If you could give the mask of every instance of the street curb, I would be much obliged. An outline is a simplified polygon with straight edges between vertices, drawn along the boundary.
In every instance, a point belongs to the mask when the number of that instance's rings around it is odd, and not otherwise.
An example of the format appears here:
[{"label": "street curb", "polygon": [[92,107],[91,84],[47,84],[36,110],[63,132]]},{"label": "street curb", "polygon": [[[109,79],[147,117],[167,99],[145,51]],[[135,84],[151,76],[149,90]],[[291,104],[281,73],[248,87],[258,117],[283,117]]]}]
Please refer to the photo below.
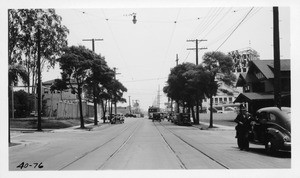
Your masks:
[{"label": "street curb", "polygon": [[192,125],[192,126],[201,130],[215,130],[222,131],[231,130],[235,130],[235,129],[234,127],[226,126],[215,124],[213,124],[213,128],[209,128],[209,124],[207,123],[202,123],[198,125]]}]

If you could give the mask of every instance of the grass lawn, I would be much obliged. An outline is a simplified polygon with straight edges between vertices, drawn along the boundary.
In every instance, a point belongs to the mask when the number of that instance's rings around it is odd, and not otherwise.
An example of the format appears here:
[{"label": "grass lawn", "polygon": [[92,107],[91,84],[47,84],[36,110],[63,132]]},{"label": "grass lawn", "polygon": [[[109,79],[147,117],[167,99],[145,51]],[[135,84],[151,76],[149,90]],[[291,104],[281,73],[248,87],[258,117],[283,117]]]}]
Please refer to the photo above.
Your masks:
[{"label": "grass lawn", "polygon": [[[235,126],[236,124],[233,120],[236,118],[237,114],[235,113],[213,113],[213,124],[223,125],[228,126]],[[202,122],[209,123],[210,119],[210,113],[202,113],[199,115],[200,123]]]},{"label": "grass lawn", "polygon": [[[46,118],[48,119],[42,119],[42,120],[41,124],[44,129],[57,129],[70,127],[80,125],[80,119],[50,119]],[[11,119],[10,123],[10,127],[13,128],[33,129],[37,129],[37,118],[20,118],[16,119]],[[84,118],[85,124],[92,123],[93,123],[93,120],[85,118],[85,120]]]}]

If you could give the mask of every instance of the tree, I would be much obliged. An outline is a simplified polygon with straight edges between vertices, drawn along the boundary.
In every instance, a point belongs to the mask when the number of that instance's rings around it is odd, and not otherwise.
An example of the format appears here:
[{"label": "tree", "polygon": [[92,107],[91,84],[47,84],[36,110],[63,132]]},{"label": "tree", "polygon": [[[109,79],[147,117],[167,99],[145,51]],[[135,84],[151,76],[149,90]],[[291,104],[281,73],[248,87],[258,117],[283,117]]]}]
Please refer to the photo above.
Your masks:
[{"label": "tree", "polygon": [[181,105],[183,106],[185,102],[183,97],[187,80],[184,76],[183,74],[188,71],[188,68],[192,68],[190,67],[195,64],[190,63],[182,63],[184,64],[180,64],[173,68],[172,68],[167,81],[167,87],[166,85],[163,89],[163,91],[168,95],[166,96],[172,99],[177,103],[177,107],[176,109],[179,113],[179,105]]},{"label": "tree", "polygon": [[61,99],[62,101],[62,91],[67,90],[65,89],[69,89],[68,88],[66,81],[65,81],[61,79],[55,79],[54,82],[50,87],[50,89],[51,93],[56,90],[56,91],[60,91]]},{"label": "tree", "polygon": [[[60,64],[60,68],[62,71],[62,80],[66,81],[68,83],[72,90],[72,92],[77,94],[79,102],[80,116],[81,125],[80,128],[84,128],[84,122],[82,110],[82,99],[83,87],[86,83],[86,79],[88,78],[91,71],[91,61],[93,61],[94,57],[94,53],[90,50],[86,48],[83,46],[72,46],[64,49],[64,54],[58,60]],[[76,86],[73,86],[75,82]]]},{"label": "tree", "polygon": [[[170,98],[176,101],[180,105],[184,107],[183,112],[186,112],[184,108],[188,108],[189,112],[191,111],[194,122],[194,124],[199,124],[199,120],[195,116],[195,112],[194,107],[198,99],[204,98],[204,94],[206,93],[206,89],[205,85],[207,84],[208,78],[208,74],[202,66],[189,63],[183,63],[173,68],[170,73],[168,78],[167,85],[163,90],[167,95]],[[179,108],[176,109],[179,110]]]},{"label": "tree", "polygon": [[15,64],[11,63],[13,64],[9,64],[9,86],[14,86],[12,85],[16,86],[18,84],[19,80],[19,78],[21,78],[23,83],[26,84],[28,84],[28,73],[27,73],[25,68],[21,65],[19,64]]},{"label": "tree", "polygon": [[210,79],[207,85],[206,94],[209,99],[210,97],[210,123],[209,127],[213,127],[213,113],[212,109],[213,105],[213,99],[212,97],[216,95],[218,87],[218,84],[216,80],[216,76],[218,75],[218,80],[222,81],[226,84],[228,85],[232,85],[235,80],[235,76],[232,73],[233,68],[234,64],[232,59],[231,56],[225,54],[217,51],[218,52],[208,52],[204,54],[203,59],[202,66],[206,69],[210,76]]},{"label": "tree", "polygon": [[[63,47],[67,46],[67,35],[69,31],[65,26],[61,24],[62,18],[58,15],[56,13],[54,9],[8,9],[8,34],[9,38],[8,43],[8,52],[9,64],[13,65],[16,64],[20,64],[26,67],[28,76],[26,81],[30,84],[29,76],[32,75],[32,85],[35,85],[36,81],[36,77],[37,69],[36,65],[37,57],[37,41],[40,40],[40,53],[42,58],[41,69],[47,61],[48,65],[48,68],[52,66],[53,67],[55,63],[55,59],[60,55]],[[38,28],[40,31],[40,39],[38,39]]]},{"label": "tree", "polygon": [[101,57],[101,55],[94,54],[94,59],[91,63],[91,73],[90,75],[87,79],[87,91],[88,97],[93,98],[94,108],[94,125],[97,125],[98,121],[97,120],[97,103],[101,102],[102,104],[104,103],[101,101],[103,96],[103,91],[106,86],[112,81],[114,75],[113,70],[112,70],[108,67],[104,57]]},{"label": "tree", "polygon": [[[127,99],[123,98],[123,93],[126,92],[127,92],[127,88],[118,80],[117,79],[114,79],[107,85],[107,89],[109,96],[110,94],[111,104],[114,103],[115,105],[115,113],[116,111],[116,103],[119,102],[126,102],[126,100]],[[112,111],[109,113],[112,114]]]}]

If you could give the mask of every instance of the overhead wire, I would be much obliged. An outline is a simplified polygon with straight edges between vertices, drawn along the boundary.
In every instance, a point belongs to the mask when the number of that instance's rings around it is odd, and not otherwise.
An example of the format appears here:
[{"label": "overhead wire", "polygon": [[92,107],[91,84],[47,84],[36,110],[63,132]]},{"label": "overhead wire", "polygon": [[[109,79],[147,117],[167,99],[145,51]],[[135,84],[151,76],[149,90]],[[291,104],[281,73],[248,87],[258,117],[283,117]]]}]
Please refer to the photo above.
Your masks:
[{"label": "overhead wire", "polygon": [[209,11],[206,16],[205,16],[203,21],[201,21],[191,34],[187,37],[190,38],[194,37],[193,36],[193,34],[194,34],[199,30],[197,29],[203,27],[203,25],[207,20],[207,19],[211,17],[210,13],[215,10],[212,9],[214,8],[210,8]]},{"label": "overhead wire", "polygon": [[[219,8],[215,9],[211,8],[205,17],[206,17],[204,21],[201,22],[189,36],[192,36],[194,33],[196,37],[196,39],[204,32],[205,32],[206,28],[207,30],[208,28],[215,20],[223,10],[223,8]],[[189,51],[184,60],[185,63],[186,61],[189,56],[191,52],[192,51]],[[197,34],[196,36],[196,31],[198,31],[199,30],[198,36]]]},{"label": "overhead wire", "polygon": [[121,51],[116,39],[113,32],[111,27],[108,21],[108,18],[107,18],[105,13],[104,10],[103,8],[102,11],[104,17],[106,21],[107,26],[108,24],[109,30],[115,43],[120,56],[123,63],[127,70],[125,71],[128,71],[132,79],[133,79],[133,77],[131,73],[131,71],[128,67],[125,61],[124,62],[124,58]]},{"label": "overhead wire", "polygon": [[247,17],[253,9],[255,7],[252,7],[249,11],[240,22],[229,35],[224,41],[215,51],[217,51],[221,48],[220,47],[224,46],[223,45],[231,36],[237,29]]},{"label": "overhead wire", "polygon": [[[174,34],[176,29],[177,21],[181,11],[181,9],[179,9],[176,16],[176,20],[174,22],[174,27],[173,25],[171,36],[168,42],[167,48],[166,51],[164,58],[163,64],[161,66],[160,64],[160,69],[162,68],[164,68],[165,62],[166,62],[168,53],[173,39]],[[158,70],[160,71],[162,70]]]},{"label": "overhead wire", "polygon": [[196,33],[195,37],[196,36],[195,38],[197,38],[208,29],[215,20],[218,15],[220,14],[223,9],[224,8],[219,8],[215,10],[211,16],[211,18],[209,18],[206,22],[206,24],[204,24],[202,29],[203,30],[199,31],[198,36]]},{"label": "overhead wire", "polygon": [[216,22],[218,23],[214,23],[216,24],[205,34],[203,38],[205,38],[214,30],[217,25],[219,25],[220,22],[228,15],[232,8],[233,7],[229,8],[229,10],[224,13],[226,14],[222,15],[223,16],[219,19],[220,20]]}]

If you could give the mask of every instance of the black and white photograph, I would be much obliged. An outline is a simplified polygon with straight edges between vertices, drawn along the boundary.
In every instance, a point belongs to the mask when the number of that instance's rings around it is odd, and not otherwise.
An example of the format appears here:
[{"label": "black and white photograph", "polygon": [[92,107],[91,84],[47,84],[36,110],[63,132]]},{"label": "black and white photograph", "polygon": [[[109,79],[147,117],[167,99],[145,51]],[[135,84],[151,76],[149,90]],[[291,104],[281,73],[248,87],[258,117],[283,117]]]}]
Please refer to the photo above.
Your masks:
[{"label": "black and white photograph", "polygon": [[300,173],[297,169],[297,153],[298,135],[297,87],[299,64],[298,44],[299,40],[299,2],[288,0],[286,2],[244,1],[157,1],[142,0],[141,2],[131,0],[121,1],[49,1],[41,2],[30,0],[26,3],[14,0],[5,2],[1,8],[1,21],[4,25],[1,29],[2,80],[4,85],[1,90],[2,95],[1,110],[2,115],[1,130],[1,177],[165,177],[299,177]]}]

